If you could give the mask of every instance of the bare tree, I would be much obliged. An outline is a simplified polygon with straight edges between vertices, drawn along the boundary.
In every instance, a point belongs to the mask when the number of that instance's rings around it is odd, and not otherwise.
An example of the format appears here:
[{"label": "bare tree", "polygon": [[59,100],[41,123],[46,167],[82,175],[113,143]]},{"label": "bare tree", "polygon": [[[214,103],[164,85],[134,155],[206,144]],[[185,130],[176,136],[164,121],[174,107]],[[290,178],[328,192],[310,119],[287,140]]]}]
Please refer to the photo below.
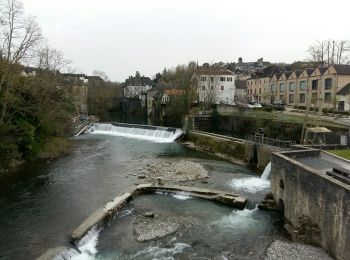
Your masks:
[{"label": "bare tree", "polygon": [[38,68],[46,70],[55,72],[56,71],[60,71],[67,68],[67,66],[72,63],[71,62],[70,60],[64,58],[64,55],[62,51],[52,48],[49,47],[48,44],[44,44],[37,52],[37,56],[34,62],[34,66]]},{"label": "bare tree", "polygon": [[350,53],[350,42],[346,40],[341,40],[337,41],[333,40],[326,40],[322,41],[318,41],[314,44],[309,47],[308,52],[310,56],[309,59],[311,61],[320,64],[349,64],[350,60],[349,51]]},{"label": "bare tree", "polygon": [[41,41],[43,39],[40,27],[37,23],[35,17],[24,17],[23,4],[17,0],[4,0],[1,5],[0,18],[0,42],[2,57],[10,64],[18,63],[24,59],[32,57],[34,49]]},{"label": "bare tree", "polygon": [[104,72],[102,71],[94,70],[92,74],[95,76],[97,76],[101,77],[104,81],[108,81],[109,79],[108,75]]}]

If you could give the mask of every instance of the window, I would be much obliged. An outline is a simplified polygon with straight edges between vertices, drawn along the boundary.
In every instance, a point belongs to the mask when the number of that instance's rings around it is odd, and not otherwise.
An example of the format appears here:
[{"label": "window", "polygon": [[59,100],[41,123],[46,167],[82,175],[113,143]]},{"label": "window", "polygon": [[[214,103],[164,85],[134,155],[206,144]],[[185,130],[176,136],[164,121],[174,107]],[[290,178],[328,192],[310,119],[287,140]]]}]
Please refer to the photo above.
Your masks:
[{"label": "window", "polygon": [[[295,89],[295,83],[294,82],[290,82],[289,85],[289,91],[294,91]],[[294,100],[294,97],[293,98]]]},{"label": "window", "polygon": [[257,90],[255,88],[254,91],[255,95],[257,92]]},{"label": "window", "polygon": [[279,90],[280,92],[284,92],[285,90],[285,85],[286,84],[283,83],[279,84]]},{"label": "window", "polygon": [[202,90],[204,91],[205,90],[205,86],[202,86]]},{"label": "window", "polygon": [[200,81],[206,81],[206,76],[201,76]]},{"label": "window", "polygon": [[325,103],[331,103],[331,99],[332,95],[331,93],[325,93],[324,100]]},{"label": "window", "polygon": [[300,84],[300,90],[306,90],[306,81],[301,81]]},{"label": "window", "polygon": [[311,103],[314,104],[317,102],[317,93],[312,93],[311,98]]},{"label": "window", "polygon": [[221,90],[223,91],[224,90],[224,86],[221,86]]},{"label": "window", "polygon": [[227,81],[230,82],[232,82],[232,77],[227,77]]},{"label": "window", "polygon": [[280,95],[279,98],[280,100],[284,101],[284,95]]},{"label": "window", "polygon": [[224,82],[225,81],[225,77],[220,77],[220,81]]},{"label": "window", "polygon": [[261,96],[259,96],[258,99],[259,103],[261,100]]},{"label": "window", "polygon": [[294,103],[294,94],[289,94],[289,103]]},{"label": "window", "polygon": [[215,89],[213,88],[215,87],[211,86],[211,90]]},{"label": "window", "polygon": [[261,88],[259,88],[259,94],[261,94]]},{"label": "window", "polygon": [[212,83],[213,81],[214,83],[214,77],[210,77]]},{"label": "window", "polygon": [[325,89],[331,89],[332,87],[332,79],[325,79]]},{"label": "window", "polygon": [[313,80],[312,83],[312,90],[317,90],[318,86],[318,80]]},{"label": "window", "polygon": [[300,103],[305,103],[305,94],[300,94],[300,101],[299,99]]},{"label": "window", "polygon": [[271,84],[270,88],[271,90],[271,92],[275,92],[275,84]]}]

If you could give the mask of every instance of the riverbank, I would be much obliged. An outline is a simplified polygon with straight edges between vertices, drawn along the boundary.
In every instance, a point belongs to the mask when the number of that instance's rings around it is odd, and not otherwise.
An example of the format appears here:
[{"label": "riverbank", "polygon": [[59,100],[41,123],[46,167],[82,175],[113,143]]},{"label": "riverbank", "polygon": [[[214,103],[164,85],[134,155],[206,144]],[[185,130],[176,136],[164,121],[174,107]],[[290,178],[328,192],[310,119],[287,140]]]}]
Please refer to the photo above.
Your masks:
[{"label": "riverbank", "polygon": [[12,158],[11,160],[4,162],[0,165],[0,177],[5,174],[12,173],[17,171],[24,167],[26,163],[33,161],[40,160],[44,160],[51,161],[60,157],[65,156],[69,154],[73,151],[74,143],[73,145],[73,140],[67,137],[53,137],[46,142],[40,150],[34,157],[29,160],[27,160],[20,158]]}]

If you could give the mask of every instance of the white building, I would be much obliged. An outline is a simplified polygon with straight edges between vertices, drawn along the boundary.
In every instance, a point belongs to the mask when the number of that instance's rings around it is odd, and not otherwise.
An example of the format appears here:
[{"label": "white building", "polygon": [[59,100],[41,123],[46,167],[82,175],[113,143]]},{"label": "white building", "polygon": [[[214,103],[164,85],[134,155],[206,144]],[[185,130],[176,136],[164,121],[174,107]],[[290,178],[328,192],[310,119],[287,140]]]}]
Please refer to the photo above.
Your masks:
[{"label": "white building", "polygon": [[236,76],[233,72],[223,68],[210,66],[206,64],[204,66],[198,67],[192,78],[198,97],[198,102],[209,102],[219,104],[234,104],[235,92],[236,89],[235,84]]},{"label": "white building", "polygon": [[137,98],[141,99],[141,95],[145,93],[150,89],[152,88],[152,85],[131,85],[129,86],[125,86],[123,92],[124,90],[124,97],[129,98]]}]

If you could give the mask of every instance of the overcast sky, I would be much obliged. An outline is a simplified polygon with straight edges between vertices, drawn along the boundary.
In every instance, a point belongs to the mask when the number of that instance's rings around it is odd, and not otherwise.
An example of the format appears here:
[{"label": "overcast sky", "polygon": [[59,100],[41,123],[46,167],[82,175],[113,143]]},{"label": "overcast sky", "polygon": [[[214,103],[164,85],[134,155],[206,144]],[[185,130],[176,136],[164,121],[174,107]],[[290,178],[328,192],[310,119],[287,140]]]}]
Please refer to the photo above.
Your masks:
[{"label": "overcast sky", "polygon": [[152,76],[163,69],[187,63],[192,60],[197,61],[201,64],[205,62],[230,62],[237,61],[238,57],[243,57],[243,61],[254,61],[261,57],[270,62],[290,62],[306,59],[308,46],[318,39],[350,39],[349,14],[349,0],[293,0],[289,1],[259,0],[223,1],[189,0],[127,0],[123,1],[113,0],[23,0],[27,14],[36,16],[51,46],[63,51],[66,57],[74,61],[73,66],[83,73],[91,74],[94,69],[104,71],[112,80],[123,81],[137,70],[143,75]]}]

